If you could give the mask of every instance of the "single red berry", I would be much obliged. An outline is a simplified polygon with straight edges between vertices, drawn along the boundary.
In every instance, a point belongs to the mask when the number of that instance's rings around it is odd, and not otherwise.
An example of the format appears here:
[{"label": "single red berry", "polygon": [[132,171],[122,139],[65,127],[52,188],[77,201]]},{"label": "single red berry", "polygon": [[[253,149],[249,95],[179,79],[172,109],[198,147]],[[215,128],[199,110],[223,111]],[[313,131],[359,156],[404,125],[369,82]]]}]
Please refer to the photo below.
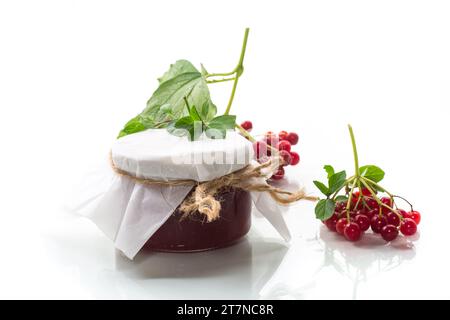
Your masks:
[{"label": "single red berry", "polygon": [[391,211],[386,214],[386,219],[387,217],[388,224],[396,226],[396,227],[400,225],[400,218],[397,213]]},{"label": "single red berry", "polygon": [[357,214],[355,218],[355,221],[359,226],[361,230],[361,231],[365,232],[364,231],[368,230],[371,224],[370,225],[370,220],[367,216],[362,214]]},{"label": "single red berry", "polygon": [[298,164],[300,160],[300,157],[298,153],[296,152],[291,151],[290,154],[291,152],[291,165],[293,165],[293,166]]},{"label": "single red berry", "polygon": [[358,224],[354,222],[350,222],[345,228],[344,231],[344,235],[347,240],[352,241],[356,241],[360,239],[362,234],[361,230]]},{"label": "single red berry", "polygon": [[410,218],[410,213],[402,209],[398,209],[397,212],[404,218]]},{"label": "single red berry", "polygon": [[345,210],[346,206],[346,202],[344,201],[340,201],[336,203],[335,207],[335,211],[341,211]]},{"label": "single red berry", "polygon": [[272,146],[276,146],[278,144],[279,140],[276,134],[270,131],[267,131],[265,135],[265,140],[268,145]]},{"label": "single red berry", "polygon": [[287,140],[288,134],[288,132],[283,130],[284,131],[280,131],[278,135],[278,137],[280,141],[285,140]]},{"label": "single red berry", "polygon": [[245,122],[241,123],[241,127],[245,130],[249,132],[252,130],[253,126],[251,121],[243,121]]},{"label": "single red berry", "polygon": [[336,230],[339,234],[343,235],[344,234],[344,230],[348,223],[349,223],[346,217],[339,219],[336,224]]},{"label": "single red berry", "polygon": [[355,191],[354,193],[353,191],[352,198],[352,202],[356,204],[357,203],[360,196],[360,192],[359,191]]},{"label": "single red berry", "polygon": [[388,224],[387,221],[386,217],[377,215],[376,215],[372,217],[371,222],[371,227],[373,231],[374,232],[379,234],[382,228],[383,227]]},{"label": "single red berry", "polygon": [[283,167],[279,167],[277,171],[271,178],[275,180],[279,180],[283,178],[285,173],[284,169]]},{"label": "single red berry", "polygon": [[257,141],[253,143],[253,148],[255,153],[256,159],[259,159],[264,156],[267,156],[268,152],[268,147],[265,141]]},{"label": "single red berry", "polygon": [[279,153],[279,155],[282,159],[283,162],[282,165],[286,166],[290,164],[291,164],[292,160],[291,154],[288,151],[282,150]]},{"label": "single red berry", "polygon": [[389,224],[387,225],[386,225],[381,229],[380,233],[383,239],[388,242],[393,240],[397,238],[399,232],[396,226]]},{"label": "single red berry", "polygon": [[[382,203],[392,208],[393,204],[392,199],[389,197],[383,197],[380,199]],[[384,206],[382,208],[382,212],[386,214],[387,213],[391,211],[390,209],[389,209]]]},{"label": "single red berry", "polygon": [[402,222],[400,226],[400,231],[406,236],[410,236],[415,234],[417,230],[417,226],[415,222],[410,218],[405,218]]},{"label": "single red berry", "polygon": [[370,219],[374,216],[378,215],[379,213],[379,209],[373,209],[366,211],[366,216]]},{"label": "single red berry", "polygon": [[367,210],[368,212],[367,208],[363,207],[362,208],[356,211],[356,215],[357,214],[367,215]]},{"label": "single red berry", "polygon": [[324,221],[324,223],[330,231],[336,232],[336,224],[338,220],[338,216],[335,214],[333,214],[330,218]]},{"label": "single red berry", "polygon": [[369,189],[365,188],[362,188],[362,194],[367,197],[368,197],[372,196],[371,191],[370,193]]},{"label": "single red berry", "polygon": [[291,132],[287,135],[286,140],[288,140],[291,144],[292,145],[296,145],[298,142],[299,138],[298,134],[294,133],[295,132]]},{"label": "single red berry", "polygon": [[354,219],[356,217],[357,213],[359,210],[351,210],[349,214],[350,214],[351,219]]},{"label": "single red berry", "polygon": [[279,142],[277,146],[278,150],[285,150],[289,152],[290,152],[291,148],[291,145],[289,141],[283,140]]},{"label": "single red berry", "polygon": [[410,211],[408,214],[411,219],[417,224],[415,225],[419,225],[419,224],[421,220],[421,214],[417,211]]},{"label": "single red berry", "polygon": [[379,209],[379,205],[375,199],[371,198],[366,198],[365,201],[367,205],[370,209]]}]

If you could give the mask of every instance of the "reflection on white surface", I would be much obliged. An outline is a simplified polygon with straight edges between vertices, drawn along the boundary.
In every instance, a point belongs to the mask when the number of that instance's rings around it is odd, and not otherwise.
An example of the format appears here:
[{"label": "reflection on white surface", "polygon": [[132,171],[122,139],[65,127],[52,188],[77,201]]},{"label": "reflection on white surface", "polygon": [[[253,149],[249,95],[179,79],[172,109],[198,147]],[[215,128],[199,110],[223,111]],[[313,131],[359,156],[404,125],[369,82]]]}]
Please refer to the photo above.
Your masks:
[{"label": "reflection on white surface", "polygon": [[[280,263],[287,249],[283,244],[275,242],[267,242],[249,237],[230,247],[209,251],[193,253],[165,253],[142,251],[133,261],[129,260],[116,250],[116,270],[121,273],[127,278],[140,282],[145,285],[148,293],[158,298],[172,298],[176,299],[197,298],[211,299],[218,298],[258,298],[258,291],[270,278]],[[200,287],[203,290],[195,290]]]},{"label": "reflection on white surface", "polygon": [[[405,261],[413,259],[415,255],[415,248],[412,240],[417,240],[418,236],[413,239],[400,236],[394,241],[388,244],[378,235],[368,232],[359,242],[353,243],[347,241],[336,233],[329,232],[325,226],[320,226],[317,236],[309,239],[296,239],[276,273],[261,291],[262,297],[288,299],[315,298],[338,298],[355,299],[359,298],[358,291],[360,284],[398,267]],[[324,282],[328,282],[327,287],[322,289]]]},{"label": "reflection on white surface", "polygon": [[[215,250],[192,253],[168,253],[141,251],[134,260],[130,260],[114,249],[112,243],[88,221],[80,218],[63,219],[55,226],[45,232],[43,245],[47,252],[44,264],[56,266],[58,270],[52,274],[49,269],[44,277],[50,278],[49,286],[60,276],[66,288],[64,297],[107,299],[257,299],[264,284],[271,278],[287,251],[287,247],[282,239],[264,239],[254,231],[233,246]],[[28,296],[40,296],[43,283],[33,283],[38,292],[27,292]],[[51,290],[47,296],[56,298],[61,297],[61,290]],[[38,277],[33,277],[33,282],[39,281]],[[61,276],[61,270],[66,270]]]}]

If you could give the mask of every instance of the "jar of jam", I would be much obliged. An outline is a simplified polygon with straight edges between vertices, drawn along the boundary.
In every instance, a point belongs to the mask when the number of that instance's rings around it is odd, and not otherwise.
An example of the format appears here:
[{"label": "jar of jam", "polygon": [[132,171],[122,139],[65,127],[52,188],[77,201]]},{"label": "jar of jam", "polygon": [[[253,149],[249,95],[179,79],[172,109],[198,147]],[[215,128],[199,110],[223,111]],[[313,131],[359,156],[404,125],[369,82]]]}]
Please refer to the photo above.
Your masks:
[{"label": "jar of jam", "polygon": [[167,252],[192,252],[209,250],[224,247],[231,245],[241,238],[246,235],[250,228],[251,222],[251,212],[252,204],[250,192],[234,188],[229,188],[218,193],[215,197],[221,201],[221,208],[219,218],[211,222],[206,222],[203,215],[197,212],[186,218],[182,219],[182,214],[177,208],[169,218],[152,236],[143,247],[148,250]]}]

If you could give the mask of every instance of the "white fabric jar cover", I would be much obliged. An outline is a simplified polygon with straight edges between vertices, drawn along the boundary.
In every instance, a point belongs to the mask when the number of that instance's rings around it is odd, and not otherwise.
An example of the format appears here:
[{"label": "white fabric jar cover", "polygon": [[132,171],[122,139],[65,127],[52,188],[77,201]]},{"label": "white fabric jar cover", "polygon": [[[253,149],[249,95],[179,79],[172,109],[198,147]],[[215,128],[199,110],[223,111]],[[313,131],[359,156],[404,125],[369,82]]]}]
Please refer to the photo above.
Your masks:
[{"label": "white fabric jar cover", "polygon": [[[105,167],[87,176],[75,199],[70,205],[71,210],[92,220],[114,243],[116,248],[124,253],[129,259],[133,259],[147,241],[165,222],[184,199],[193,187],[187,186],[145,185],[135,182],[127,176],[118,175],[105,163]],[[170,181],[184,179],[199,181],[208,181],[236,171],[253,162],[253,144],[234,131],[228,131],[225,139],[210,139],[203,136],[197,141],[188,141],[186,137],[180,137],[172,135],[164,129],[151,129],[123,137],[115,141],[111,149],[111,157],[116,167],[133,175],[142,178]],[[283,207],[276,203],[267,193],[251,192],[255,207],[276,229],[286,241],[290,241],[290,234],[282,215]]]}]

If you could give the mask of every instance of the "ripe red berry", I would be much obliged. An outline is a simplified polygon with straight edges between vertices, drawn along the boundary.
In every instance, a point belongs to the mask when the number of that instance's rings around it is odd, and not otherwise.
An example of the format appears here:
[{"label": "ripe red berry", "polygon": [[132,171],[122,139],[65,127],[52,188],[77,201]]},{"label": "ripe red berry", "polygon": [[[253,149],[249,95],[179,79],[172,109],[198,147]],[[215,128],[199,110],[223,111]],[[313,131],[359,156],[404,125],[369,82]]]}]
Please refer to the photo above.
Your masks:
[{"label": "ripe red berry", "polygon": [[292,144],[290,145],[295,145],[297,144],[299,139],[298,134],[294,133],[295,132],[291,132],[287,135],[286,140],[287,140]]},{"label": "ripe red berry", "polygon": [[338,218],[339,217],[335,214],[333,214],[330,218],[324,221],[324,223],[329,230],[335,232],[336,230],[336,225]]},{"label": "ripe red berry", "polygon": [[356,211],[355,214],[356,215],[360,215],[358,214],[363,215],[367,215],[367,211],[369,211],[364,207],[362,207],[362,208]]},{"label": "ripe red berry", "polygon": [[271,178],[275,180],[279,180],[283,178],[285,173],[284,169],[283,167],[279,167],[277,171]]},{"label": "ripe red berry", "polygon": [[350,214],[351,219],[354,219],[356,217],[357,213],[359,210],[352,210],[351,209]]},{"label": "ripe red berry", "polygon": [[300,157],[298,153],[296,152],[291,151],[290,153],[291,155],[291,165],[293,165],[293,166],[298,164],[300,160]]},{"label": "ripe red berry", "polygon": [[267,144],[271,146],[275,146],[277,145],[279,140],[276,134],[270,131],[267,131],[265,135],[265,140]]},{"label": "ripe red berry", "polygon": [[369,229],[370,225],[370,220],[367,216],[362,214],[357,214],[355,218],[355,222],[359,225],[360,228],[363,232]]},{"label": "ripe red berry", "polygon": [[252,130],[253,126],[251,121],[243,121],[245,122],[241,123],[241,127],[245,130],[249,132]]},{"label": "ripe red berry", "polygon": [[283,140],[279,142],[277,146],[278,150],[285,150],[289,152],[290,152],[291,148],[291,145],[289,141]]},{"label": "ripe red berry", "polygon": [[387,221],[387,219],[383,216],[376,215],[372,217],[371,222],[371,227],[374,233],[380,233],[381,229],[386,225],[388,224]]},{"label": "ripe red berry", "polygon": [[335,207],[335,211],[339,211],[338,212],[345,210],[346,206],[346,202],[344,201],[340,201],[336,203]]},{"label": "ripe red berry", "polygon": [[366,216],[370,219],[374,216],[378,215],[379,213],[379,209],[373,209],[366,211]]},{"label": "ripe red berry", "polygon": [[386,214],[386,216],[388,223],[389,224],[397,227],[398,226],[400,225],[400,218],[397,213],[391,211]]},{"label": "ripe red berry", "polygon": [[279,155],[282,159],[283,163],[282,164],[283,166],[287,166],[287,165],[291,164],[292,159],[291,155],[288,151],[282,150],[279,153]]},{"label": "ripe red berry", "polygon": [[368,197],[372,196],[371,191],[370,193],[369,189],[365,188],[362,188],[362,194],[367,197]]},{"label": "ripe red berry", "polygon": [[[359,191],[355,191],[354,193],[353,191],[352,198],[352,202],[356,204],[357,203],[360,196],[360,192]],[[361,199],[360,203],[362,201]]]},{"label": "ripe red berry", "polygon": [[419,224],[421,220],[421,214],[417,211],[410,211],[408,214],[411,219],[417,224],[415,225],[419,225]]},{"label": "ripe red berry", "polygon": [[370,209],[379,209],[379,205],[375,199],[371,198],[366,198],[365,201],[367,205]]},{"label": "ripe red berry", "polygon": [[284,131],[280,131],[278,135],[278,137],[280,141],[285,140],[287,140],[288,134],[288,132],[283,130]]},{"label": "ripe red berry", "polygon": [[256,159],[259,159],[264,156],[267,156],[268,152],[268,147],[265,141],[257,141],[253,143],[253,148],[255,153]]},{"label": "ripe red berry", "polygon": [[[379,200],[381,200],[381,202],[388,206],[392,208],[393,204],[392,199],[389,197],[383,197]],[[386,214],[386,213],[390,212],[390,210],[384,206],[382,208],[382,212]]]},{"label": "ripe red berry", "polygon": [[397,238],[399,232],[396,226],[389,224],[388,224],[381,229],[380,233],[383,239],[388,242],[393,240]]},{"label": "ripe red berry", "polygon": [[344,235],[348,241],[356,241],[360,239],[362,233],[360,228],[358,224],[354,222],[350,222],[345,228],[344,231]]},{"label": "ripe red berry", "polygon": [[397,210],[400,215],[404,218],[410,218],[410,216],[409,212],[406,211],[402,209],[399,209]]},{"label": "ripe red berry", "polygon": [[400,226],[400,231],[406,236],[410,236],[415,234],[417,230],[417,226],[413,219],[407,218],[405,218],[402,222]]},{"label": "ripe red berry", "polygon": [[348,223],[349,223],[346,217],[339,219],[336,224],[336,230],[338,233],[343,235],[344,234],[344,230]]}]

